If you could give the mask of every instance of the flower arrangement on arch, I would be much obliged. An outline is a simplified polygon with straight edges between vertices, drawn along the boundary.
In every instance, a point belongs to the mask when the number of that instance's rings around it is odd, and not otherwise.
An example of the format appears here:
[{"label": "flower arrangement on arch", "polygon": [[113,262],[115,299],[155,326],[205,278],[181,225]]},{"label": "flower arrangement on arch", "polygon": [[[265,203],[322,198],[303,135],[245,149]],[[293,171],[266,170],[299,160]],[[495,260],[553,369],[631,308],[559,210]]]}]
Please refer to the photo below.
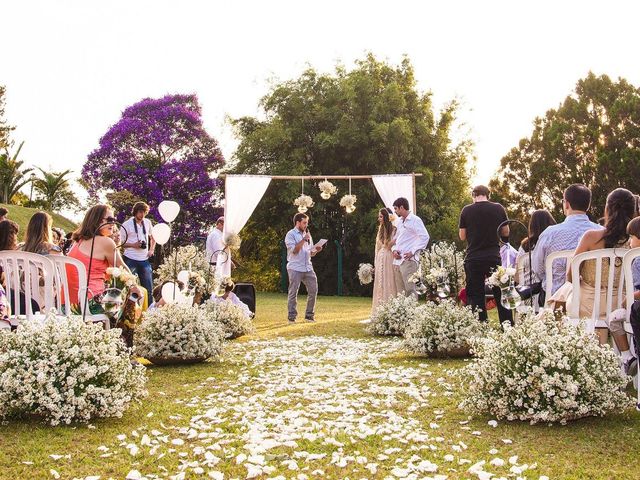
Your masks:
[{"label": "flower arrangement on arch", "polygon": [[302,213],[303,213],[309,208],[313,207],[314,203],[313,198],[309,196],[304,194],[302,194],[294,200],[294,206],[298,206],[298,210]]},{"label": "flower arrangement on arch", "polygon": [[546,311],[537,316],[525,314],[514,328],[506,324],[504,332],[493,332],[485,338],[477,338],[471,343],[477,359],[461,370],[459,374],[465,396],[460,405],[461,409],[475,413],[492,415],[499,419],[529,421],[530,423],[555,422],[565,423],[571,420],[588,416],[603,416],[611,412],[621,411],[632,406],[634,402],[624,391],[629,378],[622,376],[617,355],[609,346],[601,346],[594,335],[587,333],[583,325],[573,326],[569,322],[557,319],[553,311]]},{"label": "flower arrangement on arch", "polygon": [[324,200],[329,199],[332,195],[336,194],[338,190],[336,186],[328,180],[324,180],[318,184],[318,186],[321,192],[321,196]]},{"label": "flower arrangement on arch", "polygon": [[355,204],[357,201],[357,196],[352,194],[348,194],[343,196],[340,200],[340,206],[344,208],[349,213],[353,212],[355,209]]},{"label": "flower arrangement on arch", "polygon": [[224,244],[232,250],[237,250],[240,248],[241,244],[241,238],[238,234],[234,233],[230,233],[226,235],[224,240]]}]

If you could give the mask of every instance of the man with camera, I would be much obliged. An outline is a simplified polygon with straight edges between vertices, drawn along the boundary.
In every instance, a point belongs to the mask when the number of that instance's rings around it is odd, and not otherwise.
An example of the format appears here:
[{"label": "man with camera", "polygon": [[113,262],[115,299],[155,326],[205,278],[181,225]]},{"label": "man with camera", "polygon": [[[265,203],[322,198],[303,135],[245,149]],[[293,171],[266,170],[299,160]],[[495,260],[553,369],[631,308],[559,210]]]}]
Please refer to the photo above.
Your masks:
[{"label": "man with camera", "polygon": [[145,217],[149,211],[149,206],[143,202],[136,202],[133,207],[131,218],[124,222],[120,230],[120,238],[127,241],[122,246],[124,249],[123,259],[133,274],[135,274],[139,277],[141,285],[147,290],[147,294],[150,296],[153,288],[152,269],[149,259],[153,254],[155,247],[155,241],[152,236],[152,224],[150,220]]}]

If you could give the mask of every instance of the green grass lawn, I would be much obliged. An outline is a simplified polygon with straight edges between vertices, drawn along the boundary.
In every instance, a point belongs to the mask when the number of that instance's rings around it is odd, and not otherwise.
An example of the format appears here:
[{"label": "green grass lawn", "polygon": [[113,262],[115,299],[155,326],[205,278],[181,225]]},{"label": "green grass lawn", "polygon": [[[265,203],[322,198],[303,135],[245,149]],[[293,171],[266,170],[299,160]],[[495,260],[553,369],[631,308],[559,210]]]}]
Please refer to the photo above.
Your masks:
[{"label": "green grass lawn", "polygon": [[[8,219],[9,219],[19,224],[20,230],[19,238],[21,242],[25,232],[29,221],[33,214],[39,211],[38,209],[29,208],[15,205],[0,204],[0,207],[4,207],[9,210]],[[77,224],[58,214],[49,212],[53,218],[53,226],[61,228],[66,232],[75,230]]]},{"label": "green grass lawn", "polygon": [[[106,478],[124,478],[131,469],[157,474],[161,478],[172,478],[182,467],[186,478],[207,478],[207,468],[201,476],[188,463],[202,458],[196,449],[211,440],[188,439],[187,431],[207,409],[222,409],[213,431],[223,439],[212,451],[221,459],[214,469],[225,472],[225,478],[246,478],[247,469],[235,459],[243,452],[242,434],[247,420],[234,408],[260,404],[271,415],[316,411],[315,422],[327,422],[322,428],[344,446],[340,454],[358,456],[378,463],[375,475],[354,461],[343,468],[329,461],[338,449],[335,445],[299,438],[295,448],[279,447],[269,452],[268,461],[280,466],[276,472],[255,478],[277,477],[294,478],[303,473],[310,478],[386,478],[396,465],[396,457],[405,462],[415,453],[440,465],[437,473],[452,478],[478,478],[466,471],[472,463],[497,457],[505,460],[517,454],[519,464],[537,465],[523,473],[523,478],[604,479],[637,479],[637,450],[640,446],[640,415],[634,411],[602,418],[583,419],[563,426],[500,422],[495,429],[486,424],[490,417],[471,417],[457,408],[464,385],[458,385],[452,372],[465,365],[463,360],[437,360],[414,357],[398,348],[395,339],[370,340],[360,321],[369,317],[370,298],[319,297],[316,323],[287,324],[286,295],[259,293],[257,304],[256,335],[231,342],[222,360],[190,366],[148,367],[148,397],[118,419],[103,419],[84,425],[50,427],[33,419],[11,420],[0,427],[0,479],[54,478],[49,470],[55,469],[62,478],[83,478],[90,475]],[[360,439],[341,433],[340,413],[328,408],[325,413],[316,413],[320,401],[301,397],[292,380],[296,368],[308,369],[309,378],[319,382],[335,377],[337,391],[326,390],[327,401],[346,395],[358,406],[353,418],[368,418],[372,424],[395,414],[415,422],[412,428],[429,432],[430,438],[424,440],[424,451],[390,434]],[[351,371],[362,374],[363,367],[347,358],[315,362],[328,347],[345,343],[345,353],[361,344],[374,350],[388,344],[390,353],[371,365],[371,377],[349,376]],[[184,446],[165,446],[155,454],[130,455],[121,443],[140,443],[141,436],[157,429],[185,439]],[[304,471],[292,471],[281,465],[294,458],[294,449],[328,455]],[[421,404],[409,395],[395,391],[404,384],[402,375],[407,375],[407,384],[427,396]],[[298,366],[290,355],[305,346],[308,356]],[[279,385],[279,377],[286,388],[271,396],[267,385]],[[512,479],[507,466],[486,469]],[[310,343],[316,335],[325,338],[317,353]],[[441,459],[446,454],[455,453],[455,462],[448,464]],[[467,447],[461,453],[451,450],[460,441]],[[364,393],[378,387],[387,389],[376,394]],[[323,474],[311,473],[322,464]],[[303,311],[305,298],[300,298],[299,311]],[[55,460],[50,455],[71,455]],[[123,434],[127,436],[123,442],[116,437]],[[307,463],[298,458],[301,467]],[[392,454],[382,455],[389,448]]]}]

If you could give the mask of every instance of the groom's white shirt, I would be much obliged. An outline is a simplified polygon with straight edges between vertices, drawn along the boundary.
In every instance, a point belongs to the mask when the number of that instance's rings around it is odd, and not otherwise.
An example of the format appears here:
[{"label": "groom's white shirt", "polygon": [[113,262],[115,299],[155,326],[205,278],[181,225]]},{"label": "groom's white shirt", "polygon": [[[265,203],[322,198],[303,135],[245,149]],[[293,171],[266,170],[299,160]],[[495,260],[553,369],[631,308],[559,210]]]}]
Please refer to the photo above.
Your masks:
[{"label": "groom's white shirt", "polygon": [[429,235],[422,220],[411,212],[404,220],[400,219],[397,229],[397,235],[396,242],[391,251],[399,251],[403,258],[393,260],[393,265],[401,265],[404,261],[404,254],[408,252],[412,254],[421,249],[425,249],[429,241]]}]

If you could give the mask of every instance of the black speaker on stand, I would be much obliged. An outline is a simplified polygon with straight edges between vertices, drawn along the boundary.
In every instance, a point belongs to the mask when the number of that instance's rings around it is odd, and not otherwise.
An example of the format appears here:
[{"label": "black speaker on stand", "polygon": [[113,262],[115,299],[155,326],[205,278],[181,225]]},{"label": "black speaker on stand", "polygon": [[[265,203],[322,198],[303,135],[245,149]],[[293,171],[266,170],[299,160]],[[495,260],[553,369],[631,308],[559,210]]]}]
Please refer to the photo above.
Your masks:
[{"label": "black speaker on stand", "polygon": [[256,311],[256,293],[254,284],[250,283],[236,283],[233,291],[238,298],[249,307],[250,311],[255,315]]}]

